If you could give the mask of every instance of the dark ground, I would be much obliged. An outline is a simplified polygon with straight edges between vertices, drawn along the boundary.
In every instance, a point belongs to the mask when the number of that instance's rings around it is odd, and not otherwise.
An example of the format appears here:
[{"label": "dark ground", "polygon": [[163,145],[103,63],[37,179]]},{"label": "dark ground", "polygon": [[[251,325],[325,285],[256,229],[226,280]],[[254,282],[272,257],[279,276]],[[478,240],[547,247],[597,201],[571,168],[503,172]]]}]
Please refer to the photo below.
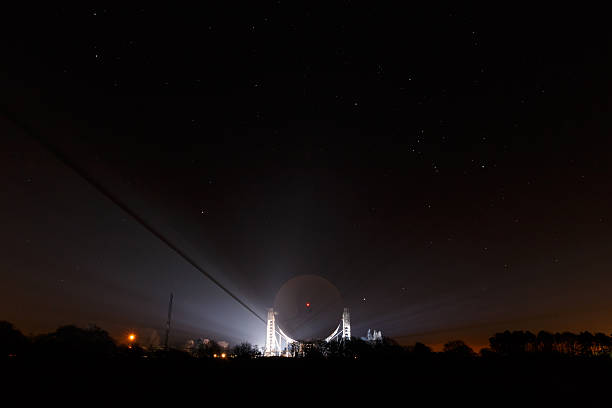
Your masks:
[{"label": "dark ground", "polygon": [[[479,358],[460,361],[437,356],[425,359],[403,359],[367,361],[289,359],[221,360],[180,360],[142,359],[94,362],[64,361],[8,361],[3,370],[7,375],[6,389],[28,398],[39,397],[46,401],[61,400],[70,402],[93,401],[106,404],[121,402],[141,406],[149,402],[157,404],[166,399],[172,407],[189,402],[206,406],[217,400],[222,404],[234,405],[243,401],[251,405],[269,404],[273,406],[289,404],[329,406],[336,403],[416,406],[541,406],[548,407],[561,406],[590,407],[609,406],[608,391],[612,373],[612,361],[608,359],[553,358],[542,356],[515,359],[495,358]],[[16,390],[25,385],[28,394],[19,394]]]}]

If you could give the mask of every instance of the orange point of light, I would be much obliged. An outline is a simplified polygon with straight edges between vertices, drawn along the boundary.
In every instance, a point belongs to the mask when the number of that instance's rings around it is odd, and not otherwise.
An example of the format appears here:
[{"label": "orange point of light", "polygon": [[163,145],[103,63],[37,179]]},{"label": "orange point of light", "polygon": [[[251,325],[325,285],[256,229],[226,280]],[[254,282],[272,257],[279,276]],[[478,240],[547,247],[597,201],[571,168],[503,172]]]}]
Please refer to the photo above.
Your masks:
[{"label": "orange point of light", "polygon": [[134,341],[136,337],[135,334],[129,334],[128,338],[130,341]]}]

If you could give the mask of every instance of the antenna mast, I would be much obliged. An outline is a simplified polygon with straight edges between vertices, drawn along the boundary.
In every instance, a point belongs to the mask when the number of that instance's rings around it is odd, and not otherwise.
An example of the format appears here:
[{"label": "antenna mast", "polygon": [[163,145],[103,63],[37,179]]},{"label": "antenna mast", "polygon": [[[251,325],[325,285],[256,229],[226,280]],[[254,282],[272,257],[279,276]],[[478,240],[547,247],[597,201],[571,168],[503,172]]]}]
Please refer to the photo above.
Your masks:
[{"label": "antenna mast", "polygon": [[169,335],[171,324],[171,319],[173,300],[173,294],[171,291],[168,309],[168,317],[166,327],[165,342],[164,344],[165,350],[168,350],[168,345]]}]

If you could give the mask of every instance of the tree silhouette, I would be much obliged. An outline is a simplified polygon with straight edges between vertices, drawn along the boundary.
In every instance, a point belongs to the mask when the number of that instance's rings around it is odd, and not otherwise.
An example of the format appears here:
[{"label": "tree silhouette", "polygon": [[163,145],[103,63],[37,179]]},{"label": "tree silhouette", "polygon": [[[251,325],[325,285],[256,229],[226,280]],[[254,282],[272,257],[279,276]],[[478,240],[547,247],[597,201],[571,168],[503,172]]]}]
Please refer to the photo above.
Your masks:
[{"label": "tree silhouette", "polygon": [[512,332],[506,331],[502,333],[497,333],[489,339],[491,351],[501,355],[512,356],[528,352],[553,353],[566,354],[576,356],[591,357],[612,352],[612,339],[604,333],[598,333],[594,335],[587,331],[576,334],[570,332],[556,333],[552,334],[545,331],[540,331],[536,337],[528,331],[516,331]]},{"label": "tree silhouette", "polygon": [[497,333],[489,339],[490,349],[498,354],[508,356],[515,356],[530,352],[534,352],[538,350],[539,342],[538,337],[529,331],[515,331],[511,332],[507,330],[502,333]]},{"label": "tree silhouette", "polygon": [[312,341],[308,342],[303,342],[303,357],[310,359],[320,359],[325,356],[326,346],[326,342],[322,341]]},{"label": "tree silhouette", "polygon": [[577,338],[578,346],[578,351],[579,355],[584,356],[593,356],[596,352],[595,338],[589,331],[585,331],[578,334]]},{"label": "tree silhouette", "polygon": [[461,340],[454,340],[446,343],[443,347],[443,353],[449,356],[463,358],[467,358],[475,356],[475,354],[473,350]]},{"label": "tree silhouette", "polygon": [[332,341],[326,345],[325,350],[325,356],[333,358],[339,358],[346,357],[346,349],[344,341]]},{"label": "tree silhouette", "polygon": [[247,342],[244,342],[240,344],[233,347],[232,353],[236,358],[241,359],[249,359],[257,357],[261,354],[258,349]]},{"label": "tree silhouette", "polygon": [[302,346],[301,347],[301,342],[297,341],[292,343],[289,346],[289,354],[293,357],[297,357],[300,355]]},{"label": "tree silhouette", "polygon": [[524,331],[526,332],[521,332],[522,336],[523,352],[535,352],[537,349],[537,336],[532,333],[529,331]]},{"label": "tree silhouette", "polygon": [[73,325],[59,327],[55,332],[38,336],[34,339],[34,344],[40,357],[82,358],[80,357],[95,358],[106,358],[115,356],[117,351],[117,347],[115,343],[108,333],[96,326],[92,326],[86,329],[79,328]]},{"label": "tree silhouette", "polygon": [[20,356],[27,351],[29,344],[29,340],[17,329],[10,323],[6,321],[0,321],[0,358],[13,357]]},{"label": "tree silhouette", "polygon": [[352,338],[350,342],[345,345],[345,350],[346,355],[352,358],[367,359],[374,357],[374,351],[370,344],[363,340],[356,338]]},{"label": "tree silhouette", "polygon": [[511,332],[507,330],[502,333],[496,333],[491,337],[489,339],[490,349],[494,352],[498,354],[506,356],[512,354],[512,337]]},{"label": "tree silhouette", "polygon": [[198,345],[193,352],[194,357],[201,358],[214,358],[216,354],[218,356],[222,354],[225,349],[214,340],[209,340],[198,344]]},{"label": "tree silhouette", "polygon": [[540,331],[537,336],[536,340],[537,344],[536,351],[544,353],[551,353],[555,351],[554,344],[555,346],[554,336],[550,333],[546,331]]},{"label": "tree silhouette", "polygon": [[431,355],[432,351],[432,349],[424,344],[419,342],[417,342],[411,349],[412,353],[416,356],[427,356]]},{"label": "tree silhouette", "polygon": [[563,332],[557,338],[560,340],[561,348],[565,354],[578,355],[580,348],[578,339],[576,334],[569,332]]},{"label": "tree silhouette", "polygon": [[612,350],[612,339],[608,336],[603,333],[599,332],[594,335],[594,340],[597,348],[596,353],[599,354],[609,354]]}]

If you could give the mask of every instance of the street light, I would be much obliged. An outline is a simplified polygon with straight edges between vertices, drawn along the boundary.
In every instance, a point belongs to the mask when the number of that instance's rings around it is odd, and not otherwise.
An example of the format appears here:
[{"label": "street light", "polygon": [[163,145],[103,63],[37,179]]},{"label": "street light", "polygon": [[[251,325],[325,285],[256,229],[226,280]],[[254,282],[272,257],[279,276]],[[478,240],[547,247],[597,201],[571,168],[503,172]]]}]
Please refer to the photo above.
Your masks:
[{"label": "street light", "polygon": [[136,339],[136,335],[134,333],[130,333],[127,338],[128,338],[129,343],[128,348],[130,348],[131,349],[133,344]]}]

